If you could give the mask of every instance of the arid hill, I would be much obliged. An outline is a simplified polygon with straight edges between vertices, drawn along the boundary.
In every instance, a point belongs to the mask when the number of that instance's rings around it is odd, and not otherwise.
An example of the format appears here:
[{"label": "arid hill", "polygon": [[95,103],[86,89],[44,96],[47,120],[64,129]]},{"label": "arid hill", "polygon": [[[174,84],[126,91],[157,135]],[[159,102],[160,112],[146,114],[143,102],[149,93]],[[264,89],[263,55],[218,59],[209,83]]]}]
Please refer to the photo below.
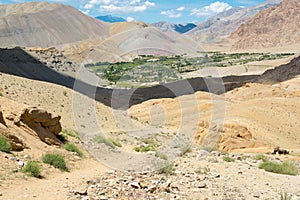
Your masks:
[{"label": "arid hill", "polygon": [[270,8],[257,14],[255,17],[241,27],[229,37],[235,41],[234,48],[239,49],[256,49],[263,48],[278,47],[290,45],[295,45],[299,44],[300,38],[300,34],[298,30],[300,19],[300,14],[299,10],[300,6],[300,2],[296,0],[284,0],[281,4],[275,7]]},{"label": "arid hill", "polygon": [[105,37],[108,35],[108,27],[101,21],[87,16],[74,8],[73,7],[55,3],[39,2],[32,2],[30,3],[0,5],[0,47],[12,47],[16,46],[37,47],[46,47],[76,42],[88,39],[97,38],[97,39]]},{"label": "arid hill", "polygon": [[239,26],[247,22],[257,14],[257,13],[270,7],[278,5],[282,0],[268,0],[268,1],[252,7],[243,8],[237,7],[232,8],[217,15],[212,17],[204,22],[198,24],[197,27],[186,33],[191,36],[197,40],[210,43],[217,42],[221,39],[228,36],[239,28]]}]

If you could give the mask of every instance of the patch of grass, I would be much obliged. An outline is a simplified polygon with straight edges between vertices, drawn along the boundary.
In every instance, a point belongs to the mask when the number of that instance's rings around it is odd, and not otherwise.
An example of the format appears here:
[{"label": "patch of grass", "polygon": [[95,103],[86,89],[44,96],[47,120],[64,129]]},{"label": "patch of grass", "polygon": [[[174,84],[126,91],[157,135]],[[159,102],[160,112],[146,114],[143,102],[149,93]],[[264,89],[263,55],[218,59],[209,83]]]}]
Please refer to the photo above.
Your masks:
[{"label": "patch of grass", "polygon": [[152,151],[156,151],[156,148],[150,145],[146,146],[138,147],[134,147],[133,149],[134,151],[139,152],[145,152]]},{"label": "patch of grass", "polygon": [[41,178],[41,167],[39,163],[35,161],[29,161],[24,167],[22,170],[23,173],[28,173],[32,176],[37,178]]},{"label": "patch of grass", "polygon": [[262,154],[260,154],[253,157],[254,160],[261,160],[265,162],[266,161],[268,161],[268,157]]},{"label": "patch of grass", "polygon": [[185,155],[187,153],[191,153],[192,151],[190,145],[188,145],[184,146],[183,148],[181,148],[180,152],[181,150],[181,156]]},{"label": "patch of grass", "polygon": [[210,171],[211,170],[207,167],[200,167],[196,169],[195,172],[195,173],[203,175],[207,175]]},{"label": "patch of grass", "polygon": [[0,96],[3,96],[2,92],[0,92]]},{"label": "patch of grass", "polygon": [[225,162],[233,162],[236,160],[233,158],[228,156],[224,156],[223,159]]},{"label": "patch of grass", "polygon": [[260,169],[264,169],[266,171],[281,174],[291,175],[295,176],[298,175],[298,169],[294,162],[290,162],[286,161],[282,163],[273,162],[269,161],[264,161],[266,162],[261,163],[259,167]]},{"label": "patch of grass", "polygon": [[42,157],[42,161],[47,164],[54,166],[56,168],[60,169],[62,171],[69,171],[66,165],[66,162],[63,156],[62,155],[49,153],[50,154],[47,154]]},{"label": "patch of grass", "polygon": [[167,175],[173,174],[174,169],[174,165],[173,162],[165,162],[167,163],[163,163],[157,167],[157,172],[160,174],[169,174]]},{"label": "patch of grass", "polygon": [[81,150],[75,145],[70,143],[65,143],[67,144],[63,145],[63,148],[68,151],[77,153],[79,155],[77,156],[83,157],[83,154]]},{"label": "patch of grass", "polygon": [[64,129],[63,128],[62,133],[68,136],[73,137],[77,139],[80,139],[78,133],[75,132],[70,130]]},{"label": "patch of grass", "polygon": [[99,143],[103,143],[108,146],[115,149],[117,145],[117,147],[122,147],[122,145],[119,140],[111,138],[106,138],[102,136],[98,136],[100,135],[96,136],[95,136],[93,140],[95,141],[93,142]]},{"label": "patch of grass", "polygon": [[0,151],[8,153],[12,152],[11,151],[11,146],[10,144],[4,136],[0,135]]},{"label": "patch of grass", "polygon": [[281,193],[280,198],[282,200],[292,200],[292,196],[290,194],[289,196],[287,192],[283,192],[285,193]]},{"label": "patch of grass", "polygon": [[168,159],[167,155],[164,154],[158,151],[156,151],[155,154],[155,156],[159,158],[164,160],[168,160]]},{"label": "patch of grass", "polygon": [[212,146],[207,146],[200,148],[208,152],[218,151],[218,149],[216,147]]}]

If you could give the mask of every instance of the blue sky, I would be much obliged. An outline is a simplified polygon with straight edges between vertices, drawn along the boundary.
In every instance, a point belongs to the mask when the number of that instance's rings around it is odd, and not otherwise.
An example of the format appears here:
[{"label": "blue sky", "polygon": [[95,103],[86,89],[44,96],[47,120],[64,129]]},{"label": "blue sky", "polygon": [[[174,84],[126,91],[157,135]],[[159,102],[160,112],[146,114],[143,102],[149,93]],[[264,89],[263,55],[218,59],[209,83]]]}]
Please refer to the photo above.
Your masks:
[{"label": "blue sky", "polygon": [[[212,0],[54,0],[54,1],[73,6],[85,13],[93,17],[101,15],[107,15],[109,14],[122,17],[130,21],[144,21],[150,23],[161,21],[167,21],[175,23],[181,23],[202,21],[218,13],[234,7],[240,6],[249,7],[264,2],[264,0],[218,0],[220,1]],[[31,0],[0,0],[0,4],[15,3],[28,2]]]}]

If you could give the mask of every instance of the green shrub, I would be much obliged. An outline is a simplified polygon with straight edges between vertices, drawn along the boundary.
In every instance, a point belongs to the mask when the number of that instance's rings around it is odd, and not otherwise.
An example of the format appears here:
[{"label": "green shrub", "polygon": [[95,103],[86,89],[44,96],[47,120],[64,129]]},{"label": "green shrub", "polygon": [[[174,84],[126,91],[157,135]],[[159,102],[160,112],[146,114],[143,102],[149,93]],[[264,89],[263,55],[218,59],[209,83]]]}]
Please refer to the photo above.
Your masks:
[{"label": "green shrub", "polygon": [[68,168],[67,168],[65,160],[63,156],[58,154],[47,154],[42,157],[42,161],[47,164],[49,164],[55,167],[56,168],[60,169],[62,171],[68,171]]},{"label": "green shrub", "polygon": [[156,151],[155,147],[154,147],[150,145],[146,146],[138,147],[134,147],[134,150],[137,152],[145,152],[152,151]]},{"label": "green shrub", "polygon": [[157,167],[157,172],[160,174],[169,174],[167,175],[173,174],[174,166],[173,162],[166,162],[168,163],[163,163]]},{"label": "green shrub", "polygon": [[78,133],[75,132],[70,130],[64,129],[63,128],[62,133],[68,136],[73,137],[79,139]]},{"label": "green shrub", "polygon": [[0,91],[0,96],[4,96],[3,95]]},{"label": "green shrub", "polygon": [[224,156],[226,157],[223,157],[223,160],[226,162],[234,162],[236,160],[233,158],[228,156]]},{"label": "green shrub", "polygon": [[292,196],[287,194],[287,192],[283,193],[281,193],[280,199],[283,200],[291,200],[292,198]]},{"label": "green shrub", "polygon": [[181,148],[180,152],[181,150],[181,156],[185,155],[187,153],[191,153],[192,151],[190,145],[188,145],[184,146],[183,148]]},{"label": "green shrub", "polygon": [[260,154],[255,156],[254,155],[253,159],[256,160],[268,161],[268,157],[262,154]]},{"label": "green shrub", "polygon": [[75,145],[70,143],[66,143],[68,144],[63,145],[63,148],[68,151],[72,152],[76,152],[78,155],[78,156],[82,157],[83,155],[82,151]]},{"label": "green shrub", "polygon": [[41,178],[41,167],[39,163],[35,161],[29,161],[24,167],[22,170],[22,172],[27,173],[28,173],[32,176],[37,178]]},{"label": "green shrub", "polygon": [[261,163],[259,167],[260,169],[264,169],[266,171],[281,174],[294,175],[294,176],[298,175],[298,169],[295,164],[295,163],[286,161],[282,163],[273,162],[269,161],[264,161],[266,162]]},{"label": "green shrub", "polygon": [[12,152],[11,151],[11,146],[9,142],[8,142],[6,138],[1,135],[0,136],[0,151],[8,153]]},{"label": "green shrub", "polygon": [[95,136],[94,138],[94,142],[99,143],[103,143],[108,146],[112,148],[116,148],[116,146],[118,147],[122,147],[122,144],[118,140],[110,138],[106,138],[102,136]]}]

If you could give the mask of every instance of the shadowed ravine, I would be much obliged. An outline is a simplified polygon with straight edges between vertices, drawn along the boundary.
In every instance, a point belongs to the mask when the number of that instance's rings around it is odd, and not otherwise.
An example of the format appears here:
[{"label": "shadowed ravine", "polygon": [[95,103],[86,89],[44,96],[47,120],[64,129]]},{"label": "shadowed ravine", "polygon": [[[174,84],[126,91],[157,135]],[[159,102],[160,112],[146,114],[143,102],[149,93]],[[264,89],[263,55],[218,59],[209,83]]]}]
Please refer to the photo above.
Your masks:
[{"label": "shadowed ravine", "polygon": [[0,72],[22,77],[61,85],[74,90],[92,98],[108,106],[118,109],[126,109],[131,106],[145,101],[150,99],[167,98],[172,98],[193,93],[197,91],[204,91],[216,94],[220,94],[242,86],[243,84],[251,82],[264,82],[273,83],[290,79],[300,74],[300,61],[299,57],[295,59],[288,64],[280,66],[273,70],[268,70],[262,75],[234,76],[229,76],[221,78],[202,78],[202,77],[178,81],[161,85],[146,88],[130,89],[108,89],[94,86],[60,73],[52,69],[33,57],[21,48],[17,47],[12,49],[0,49]]}]

